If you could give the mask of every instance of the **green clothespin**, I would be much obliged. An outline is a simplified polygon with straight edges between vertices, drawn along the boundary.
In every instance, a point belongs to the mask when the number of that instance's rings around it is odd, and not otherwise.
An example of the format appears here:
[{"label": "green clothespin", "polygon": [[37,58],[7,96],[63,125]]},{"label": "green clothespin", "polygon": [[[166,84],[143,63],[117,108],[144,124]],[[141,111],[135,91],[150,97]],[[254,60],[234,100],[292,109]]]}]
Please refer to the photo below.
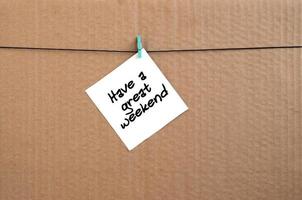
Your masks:
[{"label": "green clothespin", "polygon": [[142,50],[141,52],[142,48],[141,36],[139,35],[138,34],[136,40],[137,38],[137,46],[138,54],[138,58],[141,58],[142,56]]}]

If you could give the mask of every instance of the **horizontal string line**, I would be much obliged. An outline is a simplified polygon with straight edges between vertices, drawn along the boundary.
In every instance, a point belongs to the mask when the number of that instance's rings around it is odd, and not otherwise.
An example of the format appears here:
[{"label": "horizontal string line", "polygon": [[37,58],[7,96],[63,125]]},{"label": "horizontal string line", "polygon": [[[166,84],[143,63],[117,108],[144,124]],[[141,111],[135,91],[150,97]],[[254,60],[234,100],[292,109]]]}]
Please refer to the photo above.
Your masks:
[{"label": "horizontal string line", "polygon": [[[270,46],[250,47],[244,47],[224,48],[211,48],[181,49],[171,49],[151,50],[145,50],[148,52],[175,52],[204,51],[232,51],[247,50],[251,50],[272,49],[287,49],[298,48],[302,48],[302,46],[298,45],[293,45],[295,46]],[[128,53],[133,53],[138,51],[136,50],[125,50],[105,49],[86,49],[66,48],[61,48],[41,47],[32,47],[12,46],[0,46],[0,49],[10,49],[31,50],[35,50],[56,51],[84,51],[99,52]]]}]

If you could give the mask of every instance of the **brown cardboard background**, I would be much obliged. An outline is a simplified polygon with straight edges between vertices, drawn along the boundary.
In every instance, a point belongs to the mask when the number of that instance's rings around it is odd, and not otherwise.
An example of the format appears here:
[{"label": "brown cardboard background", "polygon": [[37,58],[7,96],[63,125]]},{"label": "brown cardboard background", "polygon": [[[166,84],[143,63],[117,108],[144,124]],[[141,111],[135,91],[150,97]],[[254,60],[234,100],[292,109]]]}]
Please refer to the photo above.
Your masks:
[{"label": "brown cardboard background", "polygon": [[279,49],[277,50],[264,50],[216,52],[152,53],[151,55],[191,109],[178,118],[133,151],[128,152],[109,125],[84,93],[86,87],[109,72],[130,55],[126,53],[113,53],[40,51],[16,50],[1,50],[1,141],[1,199],[300,199],[302,194],[301,159],[301,49]]},{"label": "brown cardboard background", "polygon": [[0,27],[1,33],[0,46],[24,46],[70,48],[109,49],[121,49],[126,50],[135,49],[134,38],[138,33],[142,34],[144,45],[148,50],[194,48],[225,48],[236,47],[269,46],[302,45],[301,27],[302,23],[302,2],[298,0],[197,0],[151,0],[140,0],[136,1],[130,0],[87,0],[83,1],[77,0],[44,0],[40,1],[30,0],[0,0],[0,12],[1,20]]},{"label": "brown cardboard background", "polygon": [[[300,48],[233,51],[152,53],[152,57],[188,105],[190,109],[134,150],[129,153],[114,132],[84,92],[86,88],[114,69],[132,54],[123,53],[20,50],[0,49],[0,199],[163,199],[302,199],[302,152],[301,85],[302,71],[301,67],[302,53]],[[213,48],[277,45],[301,45],[301,1],[140,1],[136,3],[132,1],[20,1],[1,1],[0,44],[11,46],[59,47],[64,48],[107,48],[134,49],[134,36],[139,32],[143,33],[144,46],[148,49],[189,48]],[[129,2],[137,5],[132,7]]]}]

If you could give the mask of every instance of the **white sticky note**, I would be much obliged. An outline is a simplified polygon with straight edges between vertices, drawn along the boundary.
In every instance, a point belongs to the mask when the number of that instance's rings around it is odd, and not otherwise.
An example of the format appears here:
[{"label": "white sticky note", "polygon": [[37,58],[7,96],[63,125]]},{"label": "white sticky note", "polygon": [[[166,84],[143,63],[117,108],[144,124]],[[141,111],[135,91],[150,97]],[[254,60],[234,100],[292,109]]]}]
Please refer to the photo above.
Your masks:
[{"label": "white sticky note", "polygon": [[188,109],[184,102],[171,85],[145,50],[143,49],[141,58],[138,58],[137,54],[134,55],[110,73],[90,87],[85,91],[118,135],[129,150],[131,150],[155,133],[171,121]]}]

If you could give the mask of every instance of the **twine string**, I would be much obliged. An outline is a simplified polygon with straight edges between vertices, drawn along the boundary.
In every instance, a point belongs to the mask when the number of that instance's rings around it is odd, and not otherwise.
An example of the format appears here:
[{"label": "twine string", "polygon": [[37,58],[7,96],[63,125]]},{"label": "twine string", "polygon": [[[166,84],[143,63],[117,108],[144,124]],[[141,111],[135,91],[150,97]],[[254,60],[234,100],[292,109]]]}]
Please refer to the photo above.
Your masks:
[{"label": "twine string", "polygon": [[[300,45],[291,45],[287,46],[268,46],[248,47],[244,47],[224,48],[203,48],[173,49],[161,49],[157,50],[149,49],[151,50],[145,49],[149,53],[155,52],[153,53],[168,52],[182,52],[211,51],[235,51],[246,50],[277,49],[285,49],[302,48],[302,46]],[[12,49],[27,50],[31,50],[52,51],[79,51],[98,52],[102,52],[123,53],[134,53],[138,51],[136,50],[128,50],[108,49],[92,49],[72,48],[62,48],[42,47],[32,47],[12,46],[0,46],[0,49]]]}]

